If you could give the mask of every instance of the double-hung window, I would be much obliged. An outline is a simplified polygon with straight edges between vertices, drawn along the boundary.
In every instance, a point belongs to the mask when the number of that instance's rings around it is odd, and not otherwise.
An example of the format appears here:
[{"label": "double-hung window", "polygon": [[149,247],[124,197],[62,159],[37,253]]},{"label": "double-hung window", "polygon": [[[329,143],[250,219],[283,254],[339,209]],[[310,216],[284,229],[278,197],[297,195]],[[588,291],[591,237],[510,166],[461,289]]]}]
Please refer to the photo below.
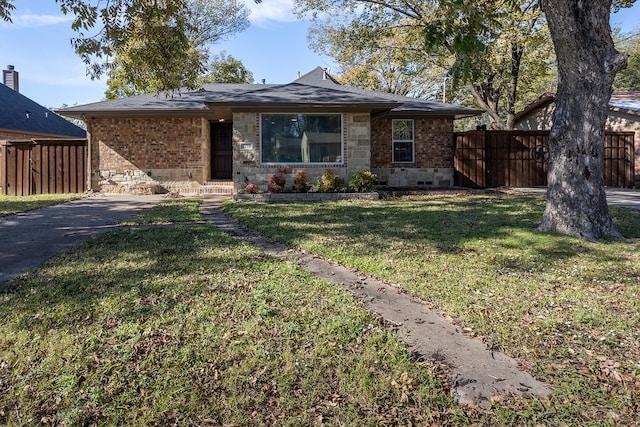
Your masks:
[{"label": "double-hung window", "polygon": [[414,162],[414,121],[411,119],[392,119],[392,138],[393,160],[394,163],[410,163]]},{"label": "double-hung window", "polygon": [[343,130],[342,115],[333,113],[324,114],[320,113],[262,113],[261,118],[261,163],[274,164],[280,163],[293,164],[297,163],[306,164],[343,164]]}]

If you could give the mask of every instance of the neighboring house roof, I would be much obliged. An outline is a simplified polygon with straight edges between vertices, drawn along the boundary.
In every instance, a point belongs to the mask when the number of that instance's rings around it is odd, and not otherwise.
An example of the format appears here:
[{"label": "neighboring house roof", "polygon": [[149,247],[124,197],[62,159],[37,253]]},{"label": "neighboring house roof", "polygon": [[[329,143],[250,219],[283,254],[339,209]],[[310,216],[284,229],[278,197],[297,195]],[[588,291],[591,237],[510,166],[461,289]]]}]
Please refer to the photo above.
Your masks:
[{"label": "neighboring house roof", "polygon": [[83,114],[106,116],[139,115],[156,115],[165,113],[180,114],[191,114],[209,111],[222,116],[230,114],[231,109],[236,111],[260,109],[264,111],[300,108],[330,110],[366,110],[378,115],[418,115],[459,118],[478,115],[482,111],[455,105],[417,99],[345,86],[341,85],[323,69],[319,67],[288,84],[205,84],[200,90],[183,92],[166,98],[161,95],[148,94],[72,107],[59,110],[61,114],[78,118]]},{"label": "neighboring house roof", "polygon": [[81,128],[77,126],[60,116],[10,88],[0,83],[0,129],[15,131],[19,133],[48,135],[60,137],[86,138],[86,132]]},{"label": "neighboring house roof", "polygon": [[[640,116],[640,92],[614,92],[609,102],[609,109],[612,111],[623,112],[628,114]],[[545,93],[529,104],[520,112],[516,114],[514,119],[516,122],[537,110],[545,107],[551,104],[555,103],[555,93]]]},{"label": "neighboring house roof", "polygon": [[634,115],[640,116],[640,92],[636,91],[637,92],[614,92],[609,103],[610,109],[612,110]]}]

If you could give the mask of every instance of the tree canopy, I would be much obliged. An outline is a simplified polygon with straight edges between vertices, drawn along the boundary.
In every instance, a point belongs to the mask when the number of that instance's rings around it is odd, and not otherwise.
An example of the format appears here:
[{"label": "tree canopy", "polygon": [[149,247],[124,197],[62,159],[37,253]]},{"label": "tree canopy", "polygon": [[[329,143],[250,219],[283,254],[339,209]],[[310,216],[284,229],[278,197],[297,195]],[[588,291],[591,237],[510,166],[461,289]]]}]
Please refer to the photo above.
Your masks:
[{"label": "tree canopy", "polygon": [[315,19],[310,28],[309,35],[312,49],[317,52],[334,58],[340,67],[338,79],[341,83],[373,90],[423,98],[433,97],[440,93],[447,69],[450,65],[449,55],[433,55],[423,49],[423,24],[420,20],[395,13],[379,13],[356,16],[348,10],[341,14],[335,11],[329,16]]},{"label": "tree canopy", "polygon": [[614,89],[617,91],[640,91],[640,33],[636,33],[634,34],[616,34],[616,45],[619,50],[625,52],[629,55],[627,68],[619,72],[614,82]]},{"label": "tree canopy", "polygon": [[244,83],[248,84],[253,83],[254,80],[253,73],[245,67],[241,61],[237,59],[223,51],[213,57],[208,69],[207,73],[199,78],[199,82],[203,84],[210,83]]},{"label": "tree canopy", "polygon": [[[471,96],[486,112],[494,128],[511,128],[515,109],[524,105],[523,99],[531,99],[529,90],[534,86],[542,91],[553,90],[554,76],[553,50],[543,14],[536,0],[480,0],[473,2],[463,2],[455,0],[296,0],[297,12],[301,15],[310,14],[314,21],[310,36],[314,50],[332,56],[340,65],[343,81],[368,88],[406,95],[444,99],[445,84],[451,84],[447,99],[463,102]],[[525,83],[524,90],[519,89],[521,81]]]},{"label": "tree canopy", "polygon": [[[193,88],[197,86],[206,72],[210,46],[226,37],[243,30],[249,25],[247,8],[240,0],[187,0],[188,7],[186,41],[185,50],[179,55],[175,55],[169,51],[170,55],[166,58],[162,56],[151,56],[147,50],[148,43],[137,37],[126,41],[112,60],[108,69],[106,97],[111,99],[143,93],[153,93],[168,92],[182,87]],[[167,33],[163,43],[171,43],[171,39],[175,34]],[[143,28],[146,24],[137,20],[134,26]]]},{"label": "tree canopy", "polygon": [[[72,28],[78,35],[72,39],[72,45],[87,66],[92,79],[109,72],[113,66],[118,67],[117,78],[134,87],[151,86],[155,92],[171,92],[181,87],[196,88],[199,77],[205,72],[207,54],[205,46],[227,35],[245,28],[248,24],[248,12],[241,0],[111,0],[107,2],[96,0],[55,0],[63,13],[73,15]],[[0,18],[10,22],[15,0],[0,0]]]}]

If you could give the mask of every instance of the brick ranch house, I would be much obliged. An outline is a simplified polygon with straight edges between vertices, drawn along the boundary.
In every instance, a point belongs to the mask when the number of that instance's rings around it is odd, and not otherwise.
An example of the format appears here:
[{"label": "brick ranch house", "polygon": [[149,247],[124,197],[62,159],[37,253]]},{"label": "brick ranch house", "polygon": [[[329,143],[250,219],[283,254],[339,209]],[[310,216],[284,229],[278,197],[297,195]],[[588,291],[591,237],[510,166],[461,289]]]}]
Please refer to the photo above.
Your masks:
[{"label": "brick ranch house", "polygon": [[[90,167],[90,189],[112,192],[134,191],[145,186],[187,194],[216,192],[207,190],[226,182],[237,193],[251,181],[266,192],[268,178],[283,166],[294,173],[302,168],[312,184],[328,168],[347,181],[356,171],[369,170],[377,174],[380,185],[399,187],[433,187],[452,186],[454,181],[453,119],[478,115],[480,111],[464,107],[364,90],[341,85],[320,67],[288,84],[222,84],[206,85],[200,90],[181,93],[171,97],[144,95],[77,106],[59,110],[62,115],[83,120],[88,128]],[[287,177],[287,186],[293,184],[293,174]]]}]

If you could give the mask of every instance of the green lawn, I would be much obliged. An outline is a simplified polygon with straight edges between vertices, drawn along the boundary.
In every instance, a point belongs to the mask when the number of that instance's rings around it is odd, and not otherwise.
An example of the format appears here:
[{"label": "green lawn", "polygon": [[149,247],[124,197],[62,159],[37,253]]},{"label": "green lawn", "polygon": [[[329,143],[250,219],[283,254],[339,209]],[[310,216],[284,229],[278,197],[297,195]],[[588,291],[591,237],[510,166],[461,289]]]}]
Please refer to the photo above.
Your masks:
[{"label": "green lawn", "polygon": [[10,196],[0,195],[0,217],[27,211],[44,207],[58,204],[82,198],[82,194],[74,194],[53,194],[43,195],[21,196]]},{"label": "green lawn", "polygon": [[[391,200],[313,204],[267,204],[245,203],[225,205],[226,211],[249,226],[285,243],[340,262],[401,286],[454,318],[469,335],[481,338],[489,345],[517,358],[536,376],[553,384],[557,391],[541,412],[551,424],[575,424],[630,423],[640,409],[640,211],[620,208],[611,210],[616,225],[630,240],[591,243],[556,234],[543,234],[532,231],[541,219],[544,204],[543,197],[494,192],[479,194],[444,194]],[[507,418],[524,414],[507,407],[494,410]]]},{"label": "green lawn", "polygon": [[[0,424],[17,425],[322,425],[381,425],[456,422],[466,423],[469,417],[449,398],[448,389],[431,366],[417,359],[377,317],[367,312],[344,291],[231,238],[211,226],[198,224],[126,229],[103,234],[26,275],[0,287]],[[183,219],[187,210],[198,220],[197,204],[186,200],[179,209],[174,201],[154,208],[130,222],[137,224],[144,218],[153,218],[154,224]]]},{"label": "green lawn", "polygon": [[[412,199],[311,204],[226,204],[225,210],[255,228],[293,245],[343,262],[403,286],[449,314],[468,331],[521,360],[536,375],[553,383],[557,390],[549,401],[504,400],[485,411],[453,403],[442,371],[408,350],[389,328],[343,291],[285,262],[266,255],[204,224],[140,227],[104,233],[39,268],[0,287],[0,424],[15,425],[373,425],[573,425],[632,424],[640,399],[639,253],[640,213],[621,209],[614,212],[621,230],[636,239],[619,242],[587,243],[557,235],[535,234],[531,230],[541,216],[542,199],[496,193],[484,195],[439,195]],[[131,224],[198,221],[197,201],[169,201],[132,220]]]}]

